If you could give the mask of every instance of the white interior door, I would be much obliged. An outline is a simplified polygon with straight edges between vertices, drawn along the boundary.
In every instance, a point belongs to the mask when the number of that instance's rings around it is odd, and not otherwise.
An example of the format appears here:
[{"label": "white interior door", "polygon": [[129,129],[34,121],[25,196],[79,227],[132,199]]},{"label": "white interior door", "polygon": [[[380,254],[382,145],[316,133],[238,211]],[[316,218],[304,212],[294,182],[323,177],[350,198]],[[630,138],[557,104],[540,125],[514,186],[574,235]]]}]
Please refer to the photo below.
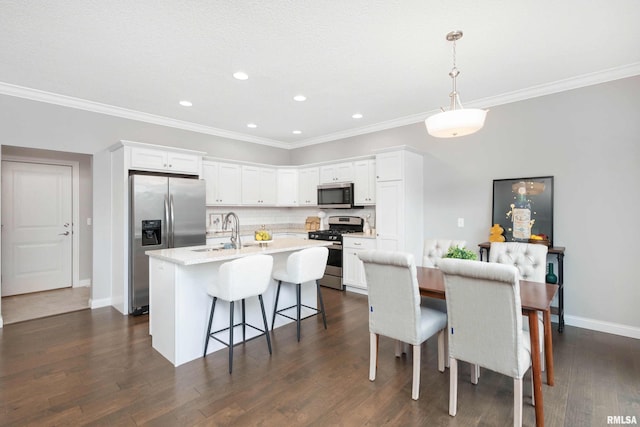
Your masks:
[{"label": "white interior door", "polygon": [[14,161],[2,161],[2,290],[2,296],[6,296],[73,286],[72,285],[72,168],[68,166],[18,162]]}]

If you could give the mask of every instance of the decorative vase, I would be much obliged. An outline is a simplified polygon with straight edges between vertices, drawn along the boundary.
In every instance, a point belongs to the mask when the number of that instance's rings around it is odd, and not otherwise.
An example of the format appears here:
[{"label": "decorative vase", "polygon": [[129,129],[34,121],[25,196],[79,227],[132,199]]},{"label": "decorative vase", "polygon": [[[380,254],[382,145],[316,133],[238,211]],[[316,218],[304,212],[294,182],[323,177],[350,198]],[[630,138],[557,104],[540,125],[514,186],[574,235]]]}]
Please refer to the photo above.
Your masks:
[{"label": "decorative vase", "polygon": [[554,273],[554,264],[549,262],[548,267],[548,272],[545,278],[546,282],[551,284],[555,284],[558,282],[558,278]]}]

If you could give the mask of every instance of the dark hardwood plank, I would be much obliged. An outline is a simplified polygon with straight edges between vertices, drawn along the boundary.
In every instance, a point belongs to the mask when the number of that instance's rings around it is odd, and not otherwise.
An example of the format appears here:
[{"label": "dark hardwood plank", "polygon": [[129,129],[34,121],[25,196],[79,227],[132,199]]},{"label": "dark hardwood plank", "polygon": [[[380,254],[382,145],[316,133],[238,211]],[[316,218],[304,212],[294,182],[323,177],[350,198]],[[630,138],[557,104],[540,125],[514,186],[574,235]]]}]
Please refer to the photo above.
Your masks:
[{"label": "dark hardwood plank", "polygon": [[[422,351],[420,400],[411,400],[412,354],[395,358],[393,340],[381,337],[377,377],[374,383],[368,380],[369,339],[366,296],[323,289],[328,318],[328,329],[324,330],[320,317],[303,320],[301,341],[297,343],[294,323],[272,333],[273,355],[269,356],[264,339],[253,340],[234,349],[234,373],[229,375],[227,369],[227,352],[223,350],[176,368],[151,348],[147,317],[123,316],[111,308],[88,310],[8,325],[0,331],[0,426],[43,425],[142,425],[167,426],[186,425],[349,426],[353,425],[512,426],[513,381],[509,378],[483,369],[479,385],[471,385],[469,366],[461,362],[459,372],[458,414],[455,418],[448,415],[449,375],[437,371],[437,342],[435,337],[424,345]],[[606,425],[606,415],[640,415],[640,341],[566,326],[564,335],[554,331],[555,387],[543,384],[546,426]],[[531,405],[530,378],[527,374],[524,384],[523,425],[535,425],[534,409]]]}]

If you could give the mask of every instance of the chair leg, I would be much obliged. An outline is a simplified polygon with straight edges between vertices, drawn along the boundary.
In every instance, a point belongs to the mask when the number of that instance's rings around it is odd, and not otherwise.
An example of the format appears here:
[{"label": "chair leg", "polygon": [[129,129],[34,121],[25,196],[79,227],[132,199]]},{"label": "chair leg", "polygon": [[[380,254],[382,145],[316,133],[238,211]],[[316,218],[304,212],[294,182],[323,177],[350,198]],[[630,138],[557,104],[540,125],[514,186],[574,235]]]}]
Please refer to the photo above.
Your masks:
[{"label": "chair leg", "polygon": [[272,320],[272,325],[271,330],[273,330],[278,307],[278,304],[280,289],[282,281],[278,281],[278,285],[277,289],[275,302],[273,315]]},{"label": "chair leg", "polygon": [[210,315],[209,319],[207,332],[204,349],[203,356],[204,357],[206,356],[208,345],[210,338],[211,329],[213,316],[216,303],[217,299],[217,297],[213,297]]},{"label": "chair leg", "polygon": [[298,343],[300,340],[300,333],[301,311],[301,285],[299,282],[296,286],[296,290],[297,312],[297,337]]},{"label": "chair leg", "polygon": [[316,285],[317,289],[318,299],[320,306],[322,317],[323,319],[324,329],[327,329],[327,325],[325,311],[322,295],[320,288],[320,285],[318,280],[316,280]]},{"label": "chair leg", "polygon": [[514,427],[522,427],[522,410],[523,398],[522,394],[523,390],[522,383],[522,378],[514,378]]},{"label": "chair leg", "polygon": [[241,303],[242,307],[242,331],[243,343],[246,342],[246,325],[245,306],[245,299],[242,299]]},{"label": "chair leg", "polygon": [[261,307],[262,315],[264,324],[266,340],[268,345],[269,353],[272,354],[272,348],[270,338],[270,334],[267,321],[266,314],[264,306],[263,299],[262,295],[258,296]]},{"label": "chair leg", "polygon": [[378,346],[378,335],[374,333],[370,333],[370,364],[369,377],[370,381],[374,381],[376,377],[377,358]]},{"label": "chair leg", "polygon": [[413,345],[413,371],[412,394],[412,399],[417,401],[419,397],[420,377],[420,369],[421,349],[421,345],[420,344],[416,345]]},{"label": "chair leg", "polygon": [[449,337],[448,330],[445,329],[444,338],[444,350],[445,358],[444,356],[445,362],[445,367],[449,369]]},{"label": "chair leg", "polygon": [[479,373],[480,369],[479,365],[475,364],[471,364],[470,368],[471,372],[471,383],[475,385],[479,384],[478,383]]},{"label": "chair leg", "polygon": [[400,340],[396,340],[395,343],[395,357],[401,357],[403,344]]},{"label": "chair leg", "polygon": [[445,330],[443,329],[438,332],[438,369],[441,373],[445,371]]},{"label": "chair leg", "polygon": [[233,355],[233,333],[234,327],[233,329],[234,321],[234,303],[232,300],[230,303],[230,307],[229,340],[229,371],[230,375],[232,373]]},{"label": "chair leg", "polygon": [[449,411],[450,416],[455,416],[457,412],[457,393],[458,361],[455,359],[450,357],[450,382]]}]

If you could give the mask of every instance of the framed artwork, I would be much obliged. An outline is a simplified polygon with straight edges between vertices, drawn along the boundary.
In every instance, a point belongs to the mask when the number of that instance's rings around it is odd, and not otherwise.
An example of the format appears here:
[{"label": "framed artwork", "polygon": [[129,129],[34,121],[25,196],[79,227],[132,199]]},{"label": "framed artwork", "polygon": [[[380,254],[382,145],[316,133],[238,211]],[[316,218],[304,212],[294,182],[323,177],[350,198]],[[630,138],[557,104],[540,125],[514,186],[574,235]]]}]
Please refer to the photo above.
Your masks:
[{"label": "framed artwork", "polygon": [[533,177],[493,180],[493,197],[492,224],[499,224],[504,230],[505,241],[516,241],[538,243],[548,243],[552,247],[553,237],[553,176]]}]

